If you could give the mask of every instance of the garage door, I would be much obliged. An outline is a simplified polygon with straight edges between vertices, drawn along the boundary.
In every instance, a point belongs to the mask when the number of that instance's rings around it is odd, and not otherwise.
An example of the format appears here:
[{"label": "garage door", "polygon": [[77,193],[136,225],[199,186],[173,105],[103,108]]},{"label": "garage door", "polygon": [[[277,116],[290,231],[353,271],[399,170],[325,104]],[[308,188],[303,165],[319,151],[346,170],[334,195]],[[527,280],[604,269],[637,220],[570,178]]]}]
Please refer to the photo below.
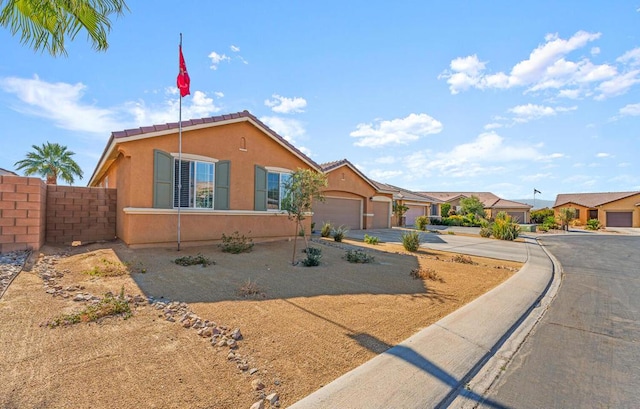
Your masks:
[{"label": "garage door", "polygon": [[632,220],[633,212],[612,212],[608,211],[606,214],[606,227],[632,227]]},{"label": "garage door", "polygon": [[390,202],[372,202],[373,205],[372,208],[374,214],[372,224],[372,228],[390,228]]},{"label": "garage door", "polygon": [[415,223],[415,219],[420,216],[427,214],[426,211],[426,207],[424,206],[416,206],[408,205],[409,208],[405,214],[406,224],[406,226],[413,226]]},{"label": "garage door", "polygon": [[362,201],[359,199],[355,199],[333,198],[327,197],[324,202],[314,201],[313,208],[313,215],[312,219],[316,224],[316,229],[319,230],[326,221],[337,227],[343,225],[350,229],[361,229],[361,205]]},{"label": "garage door", "polygon": [[523,223],[525,219],[525,213],[523,212],[507,212],[508,215],[512,217],[512,221],[518,223]]}]

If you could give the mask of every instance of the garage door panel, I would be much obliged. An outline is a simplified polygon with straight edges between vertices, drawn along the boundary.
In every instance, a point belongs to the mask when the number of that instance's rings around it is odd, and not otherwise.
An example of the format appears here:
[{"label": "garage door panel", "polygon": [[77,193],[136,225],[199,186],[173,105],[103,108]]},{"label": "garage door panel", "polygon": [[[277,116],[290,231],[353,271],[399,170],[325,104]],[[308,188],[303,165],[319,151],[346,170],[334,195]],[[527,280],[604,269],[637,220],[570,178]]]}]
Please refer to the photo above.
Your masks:
[{"label": "garage door panel", "polygon": [[406,225],[409,226],[413,226],[415,223],[415,219],[420,216],[428,214],[426,212],[426,208],[427,207],[423,206],[408,205],[409,208],[405,214]]},{"label": "garage door panel", "polygon": [[632,227],[633,212],[606,212],[606,227]]},{"label": "garage door panel", "polygon": [[335,226],[343,225],[350,229],[361,229],[361,200],[355,199],[331,198],[327,197],[324,202],[314,201],[313,208],[313,219],[317,227],[321,227],[325,222],[329,222]]},{"label": "garage door panel", "polygon": [[372,228],[390,228],[390,202],[372,202],[373,206],[372,207],[374,215],[373,217]]},{"label": "garage door panel", "polygon": [[512,221],[516,223],[523,223],[525,219],[525,213],[523,212],[507,212],[508,215],[512,217]]}]

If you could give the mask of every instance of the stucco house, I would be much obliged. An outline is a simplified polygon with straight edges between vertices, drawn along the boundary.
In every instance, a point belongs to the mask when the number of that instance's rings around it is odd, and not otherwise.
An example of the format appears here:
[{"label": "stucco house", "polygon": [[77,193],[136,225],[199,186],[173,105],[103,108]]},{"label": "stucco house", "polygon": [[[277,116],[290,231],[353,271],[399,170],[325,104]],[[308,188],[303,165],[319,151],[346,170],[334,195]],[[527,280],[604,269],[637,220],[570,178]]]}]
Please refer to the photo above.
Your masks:
[{"label": "stucco house", "polygon": [[558,194],[553,208],[557,216],[560,209],[571,207],[576,209],[576,220],[583,225],[590,219],[598,219],[603,226],[608,227],[640,227],[640,191],[631,191],[629,192],[578,193],[562,194]]},{"label": "stucco house", "polygon": [[[232,114],[182,121],[182,163],[179,159],[179,123],[171,123],[138,128],[112,133],[89,182],[89,186],[117,188],[117,236],[130,246],[168,245],[176,242],[178,226],[178,203],[180,203],[180,238],[186,244],[203,244],[219,240],[222,234],[230,235],[237,231],[260,241],[294,236],[296,226],[281,209],[282,183],[292,171],[301,168],[322,171],[316,163],[247,111]],[[178,177],[181,173],[182,178],[180,199],[178,199]],[[304,228],[309,229],[311,221],[307,217]]]},{"label": "stucco house", "polygon": [[0,169],[0,176],[18,176],[18,174],[14,172],[1,168]]},{"label": "stucco house", "polygon": [[450,204],[453,209],[460,209],[460,199],[476,196],[483,205],[487,218],[494,218],[499,212],[503,211],[510,215],[516,223],[530,223],[530,211],[533,206],[523,203],[502,199],[493,193],[487,192],[417,192],[419,193],[433,197]]},{"label": "stucco house", "polygon": [[323,192],[325,201],[315,201],[313,205],[313,220],[316,224],[317,230],[327,221],[335,226],[343,225],[350,229],[391,228],[392,192],[381,189],[371,180],[346,159],[342,160],[321,164],[321,169],[327,176],[328,186]]},{"label": "stucco house", "polygon": [[[431,219],[441,217],[440,210],[441,200],[429,195],[411,191],[403,188],[392,185],[379,182],[375,182],[378,188],[393,192],[393,199],[396,204],[400,205],[404,205],[409,208],[404,215],[404,225],[409,226],[413,226],[417,217],[422,216],[427,216]],[[398,225],[402,224],[394,214],[393,221],[394,225]]]}]

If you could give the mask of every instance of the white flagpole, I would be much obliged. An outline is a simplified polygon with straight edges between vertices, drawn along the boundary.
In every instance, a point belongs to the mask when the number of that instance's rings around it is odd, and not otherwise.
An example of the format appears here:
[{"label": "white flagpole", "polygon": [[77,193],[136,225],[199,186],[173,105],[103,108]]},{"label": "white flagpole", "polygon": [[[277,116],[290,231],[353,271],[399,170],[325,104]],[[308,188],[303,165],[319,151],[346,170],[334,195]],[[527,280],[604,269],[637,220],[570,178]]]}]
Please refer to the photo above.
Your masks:
[{"label": "white flagpole", "polygon": [[[178,207],[177,214],[178,218],[177,223],[177,248],[180,252],[181,236],[181,200],[182,178],[182,161],[181,157],[182,147],[182,127],[181,120],[182,116],[181,112],[182,100],[182,95],[179,89],[179,151],[178,182]],[[182,37],[182,33],[180,33],[180,51],[181,53]],[[179,70],[181,68],[179,65]]]}]

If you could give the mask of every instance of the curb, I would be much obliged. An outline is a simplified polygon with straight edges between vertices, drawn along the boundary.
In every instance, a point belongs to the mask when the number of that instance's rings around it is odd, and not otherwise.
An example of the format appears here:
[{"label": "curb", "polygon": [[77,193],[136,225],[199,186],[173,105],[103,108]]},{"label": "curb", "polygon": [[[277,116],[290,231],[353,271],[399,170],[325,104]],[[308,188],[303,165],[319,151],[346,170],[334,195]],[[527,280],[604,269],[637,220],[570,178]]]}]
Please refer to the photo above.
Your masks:
[{"label": "curb", "polygon": [[504,370],[531,335],[548,310],[551,303],[555,298],[562,282],[562,265],[546,248],[540,241],[538,237],[533,238],[551,261],[553,267],[551,279],[545,289],[532,305],[514,325],[505,333],[505,337],[496,346],[494,353],[484,363],[480,363],[476,369],[469,372],[474,374],[467,381],[470,388],[463,390],[458,390],[455,396],[444,405],[438,407],[447,407],[465,409],[479,408],[486,400],[469,399],[465,398],[471,392],[476,396],[487,398],[488,393],[502,374]]}]

